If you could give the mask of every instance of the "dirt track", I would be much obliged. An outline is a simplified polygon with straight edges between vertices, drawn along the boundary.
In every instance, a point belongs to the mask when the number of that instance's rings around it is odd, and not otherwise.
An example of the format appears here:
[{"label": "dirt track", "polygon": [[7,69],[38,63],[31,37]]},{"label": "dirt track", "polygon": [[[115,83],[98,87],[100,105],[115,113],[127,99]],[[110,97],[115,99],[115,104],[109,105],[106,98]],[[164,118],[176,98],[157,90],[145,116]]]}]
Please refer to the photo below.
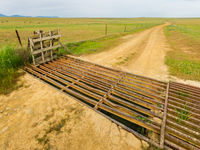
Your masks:
[{"label": "dirt track", "polygon": [[170,49],[166,41],[163,28],[165,27],[163,26],[169,25],[167,22],[166,24],[158,26],[155,27],[137,34],[125,37],[123,37],[129,39],[124,43],[108,51],[106,51],[96,54],[94,54],[82,57],[82,58],[96,63],[113,67],[126,71],[138,74],[155,78],[163,80],[167,78],[168,74],[167,68],[164,64],[164,60],[166,52]]}]

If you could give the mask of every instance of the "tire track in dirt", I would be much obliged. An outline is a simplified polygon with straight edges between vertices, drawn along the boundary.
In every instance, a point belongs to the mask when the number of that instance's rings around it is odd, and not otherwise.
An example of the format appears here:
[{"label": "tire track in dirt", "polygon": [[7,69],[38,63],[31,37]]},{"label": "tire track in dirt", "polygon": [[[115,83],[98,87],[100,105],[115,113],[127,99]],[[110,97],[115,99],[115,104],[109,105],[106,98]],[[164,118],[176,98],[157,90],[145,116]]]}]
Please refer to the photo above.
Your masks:
[{"label": "tire track in dirt", "polygon": [[165,55],[168,50],[169,50],[169,46],[166,40],[163,29],[168,24],[164,24],[166,25],[159,26],[155,28],[154,29],[149,36],[149,40],[148,40],[144,49],[142,50],[143,52],[139,54],[140,55],[132,59],[127,66],[128,71],[129,70],[133,70],[134,72],[135,73],[155,78],[164,80],[164,79],[168,78],[168,73],[167,66],[164,64],[165,60]]},{"label": "tire track in dirt", "polygon": [[168,25],[169,25],[169,23],[165,23],[167,24],[157,26],[139,33],[131,36],[128,41],[108,51],[101,52],[101,53],[84,56],[82,58],[92,62],[123,70],[129,72],[138,74],[159,79],[164,80],[168,77],[168,72],[167,67],[164,63],[165,55],[166,53],[169,49],[169,47],[164,34],[164,27]]}]

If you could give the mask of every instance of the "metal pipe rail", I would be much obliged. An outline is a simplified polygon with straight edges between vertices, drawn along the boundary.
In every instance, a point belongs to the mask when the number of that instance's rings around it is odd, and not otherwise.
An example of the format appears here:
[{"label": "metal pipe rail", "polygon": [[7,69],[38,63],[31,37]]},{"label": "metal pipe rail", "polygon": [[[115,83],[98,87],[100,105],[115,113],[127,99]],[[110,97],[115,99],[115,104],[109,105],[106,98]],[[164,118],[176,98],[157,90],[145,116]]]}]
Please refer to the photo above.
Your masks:
[{"label": "metal pipe rail", "polygon": [[[135,135],[139,138],[148,142],[157,147],[167,149],[200,149],[200,131],[199,127],[200,123],[200,106],[199,102],[200,90],[199,88],[185,85],[173,82],[167,83],[146,77],[120,71],[88,62],[69,56],[64,56],[53,61],[42,64],[38,66],[29,66],[25,67],[26,71],[50,85],[75,98],[82,103],[116,123]],[[156,135],[157,139],[153,139],[151,134]],[[140,130],[139,132],[134,131],[136,128]]]}]

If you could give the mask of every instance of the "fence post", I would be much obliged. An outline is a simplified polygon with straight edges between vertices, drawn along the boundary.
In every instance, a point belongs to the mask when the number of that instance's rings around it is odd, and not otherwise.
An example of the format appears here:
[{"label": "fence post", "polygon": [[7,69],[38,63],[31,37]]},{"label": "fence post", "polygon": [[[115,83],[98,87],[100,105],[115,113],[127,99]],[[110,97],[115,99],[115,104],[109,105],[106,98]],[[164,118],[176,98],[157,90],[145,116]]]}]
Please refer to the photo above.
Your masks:
[{"label": "fence post", "polygon": [[125,25],[124,30],[125,33],[126,31],[126,29],[127,25]]},{"label": "fence post", "polygon": [[19,43],[21,47],[23,47],[22,44],[18,31],[19,30],[15,30]]},{"label": "fence post", "polygon": [[105,24],[105,36],[107,36],[107,24]]}]

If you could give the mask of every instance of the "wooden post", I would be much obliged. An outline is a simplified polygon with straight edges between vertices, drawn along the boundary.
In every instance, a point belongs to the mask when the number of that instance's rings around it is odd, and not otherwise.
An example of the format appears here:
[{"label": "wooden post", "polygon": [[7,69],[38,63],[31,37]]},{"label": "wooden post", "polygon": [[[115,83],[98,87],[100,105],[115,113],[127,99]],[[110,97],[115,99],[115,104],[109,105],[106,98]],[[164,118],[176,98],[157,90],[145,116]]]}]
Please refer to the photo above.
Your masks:
[{"label": "wooden post", "polygon": [[126,29],[127,25],[125,25],[124,30],[125,33],[126,31]]},{"label": "wooden post", "polygon": [[[52,53],[53,50],[51,48],[50,52],[51,60],[53,60],[53,51]],[[50,47],[52,47],[53,46],[52,41],[52,37],[50,40]],[[52,36],[52,31],[49,31],[49,34],[51,38]]]},{"label": "wooden post", "polygon": [[72,54],[70,50],[67,46],[63,45],[59,40],[59,44],[70,54]]},{"label": "wooden post", "polygon": [[[58,35],[60,35],[60,28],[58,28],[57,31],[58,31]],[[59,51],[59,47],[57,50],[57,54],[59,54],[60,55]],[[57,56],[58,56],[59,55],[57,55]]]},{"label": "wooden post", "polygon": [[105,36],[107,36],[107,24],[105,24]]},{"label": "wooden post", "polygon": [[19,43],[21,46],[22,48],[22,43],[18,32],[19,31],[15,30]]},{"label": "wooden post", "polygon": [[[31,51],[31,53],[33,53],[33,46],[34,42],[33,44],[32,39],[29,38],[28,40],[29,40]],[[32,54],[32,58],[34,66],[36,64],[35,61],[34,55]]]},{"label": "wooden post", "polygon": [[[43,45],[42,36],[42,32],[38,31],[41,33],[39,33],[40,37],[40,41],[41,51],[43,49]],[[44,64],[44,53],[42,51],[42,60]]]}]

